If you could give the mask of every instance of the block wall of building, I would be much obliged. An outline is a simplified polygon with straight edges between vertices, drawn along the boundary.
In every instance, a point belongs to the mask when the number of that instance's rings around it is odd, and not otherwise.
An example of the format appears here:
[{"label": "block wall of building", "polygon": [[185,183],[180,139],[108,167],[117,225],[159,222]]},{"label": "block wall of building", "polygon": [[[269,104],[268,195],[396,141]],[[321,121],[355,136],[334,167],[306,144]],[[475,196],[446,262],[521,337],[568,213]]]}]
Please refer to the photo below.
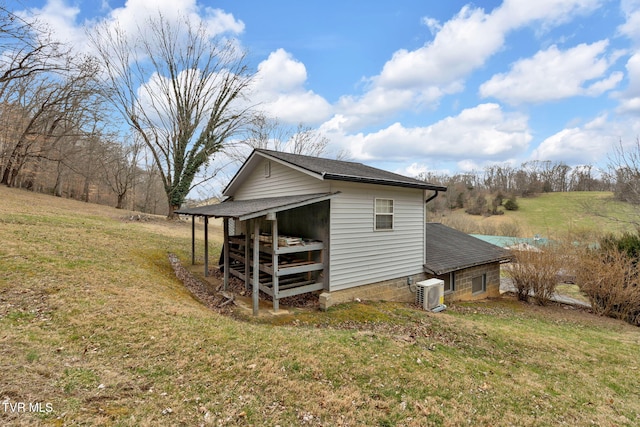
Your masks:
[{"label": "block wall of building", "polygon": [[415,283],[426,279],[427,275],[423,273],[419,274],[379,282],[367,285],[364,285],[342,290],[329,292],[324,292],[320,294],[320,308],[324,310],[333,305],[359,300],[378,301],[415,302]]},{"label": "block wall of building", "polygon": [[[455,272],[455,284],[454,291],[445,295],[445,302],[466,301],[482,299],[496,297],[500,296],[500,263],[494,263],[473,267]],[[472,293],[472,279],[486,273],[486,289],[484,292]]]}]

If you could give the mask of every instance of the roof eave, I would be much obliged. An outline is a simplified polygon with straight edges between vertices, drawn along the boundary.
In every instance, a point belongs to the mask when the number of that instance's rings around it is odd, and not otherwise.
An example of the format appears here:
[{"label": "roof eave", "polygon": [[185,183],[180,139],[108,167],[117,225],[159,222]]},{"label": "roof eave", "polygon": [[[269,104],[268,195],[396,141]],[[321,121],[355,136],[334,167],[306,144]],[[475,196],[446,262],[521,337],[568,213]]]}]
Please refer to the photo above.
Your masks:
[{"label": "roof eave", "polygon": [[360,177],[347,175],[343,175],[324,173],[323,178],[327,180],[341,181],[362,183],[382,185],[426,190],[439,191],[447,191],[446,187],[432,185],[427,183],[423,183],[415,182],[417,183],[372,178]]},{"label": "roof eave", "polygon": [[244,221],[265,216],[270,213],[276,213],[281,211],[293,209],[315,203],[317,203],[331,199],[341,192],[336,192],[322,197],[319,197],[299,202],[298,203],[288,204],[251,213],[246,215],[238,216],[237,219]]},{"label": "roof eave", "polygon": [[503,263],[511,262],[513,256],[509,255],[509,256],[500,257],[492,260],[480,261],[463,265],[457,266],[451,268],[437,269],[432,269],[426,264],[423,265],[424,270],[429,273],[433,274],[437,276],[455,271],[457,271],[475,267],[482,265],[489,264],[498,263],[502,264]]}]

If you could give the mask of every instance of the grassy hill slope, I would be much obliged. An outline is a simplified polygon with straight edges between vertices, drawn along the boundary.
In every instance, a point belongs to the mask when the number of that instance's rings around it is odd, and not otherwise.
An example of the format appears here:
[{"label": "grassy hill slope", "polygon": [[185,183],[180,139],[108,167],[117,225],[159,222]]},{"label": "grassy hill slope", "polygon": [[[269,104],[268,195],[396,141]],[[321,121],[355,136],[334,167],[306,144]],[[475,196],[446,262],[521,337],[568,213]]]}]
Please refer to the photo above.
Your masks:
[{"label": "grassy hill slope", "polygon": [[569,235],[590,235],[613,232],[634,231],[634,226],[629,223],[638,220],[640,209],[625,203],[614,200],[612,192],[568,192],[564,193],[546,193],[530,198],[520,198],[516,200],[520,208],[516,211],[505,211],[504,215],[485,217],[468,215],[462,210],[455,211],[443,218],[435,218],[434,220],[449,224],[454,227],[470,233],[493,234],[504,235],[516,230],[519,237],[531,237],[536,234],[552,238],[563,238]]},{"label": "grassy hill slope", "polygon": [[564,308],[528,306],[511,299],[457,305],[437,315],[396,304],[355,303],[322,313],[295,313],[279,319],[280,327],[264,321],[242,321],[212,312],[191,296],[173,274],[166,254],[175,252],[185,264],[190,258],[190,225],[165,222],[158,218],[147,221],[124,221],[127,212],[0,187],[0,394],[0,425],[270,425],[416,426],[431,425],[637,425],[640,421],[640,330],[623,323]]}]

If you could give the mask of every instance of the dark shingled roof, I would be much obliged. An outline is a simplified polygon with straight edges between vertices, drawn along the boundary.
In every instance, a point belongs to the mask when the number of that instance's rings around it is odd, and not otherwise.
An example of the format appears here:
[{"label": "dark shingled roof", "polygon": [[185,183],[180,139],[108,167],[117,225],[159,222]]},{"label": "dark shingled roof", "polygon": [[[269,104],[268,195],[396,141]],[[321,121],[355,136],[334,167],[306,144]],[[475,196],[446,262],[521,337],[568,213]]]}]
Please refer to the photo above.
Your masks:
[{"label": "dark shingled roof", "polygon": [[425,269],[432,274],[439,275],[462,269],[489,263],[510,261],[511,257],[509,251],[474,237],[438,223],[428,223],[426,229],[426,258]]},{"label": "dark shingled roof", "polygon": [[322,176],[323,179],[345,181],[368,183],[413,188],[438,191],[446,191],[446,187],[430,184],[423,181],[354,162],[329,159],[262,149],[256,149],[255,152],[274,158]]},{"label": "dark shingled roof", "polygon": [[215,204],[190,208],[181,208],[175,213],[188,215],[214,217],[224,217],[239,218],[243,220],[249,219],[265,215],[270,212],[276,212],[306,205],[329,199],[336,193],[323,193],[319,194],[313,194],[276,197],[257,199],[234,201],[230,200]]}]

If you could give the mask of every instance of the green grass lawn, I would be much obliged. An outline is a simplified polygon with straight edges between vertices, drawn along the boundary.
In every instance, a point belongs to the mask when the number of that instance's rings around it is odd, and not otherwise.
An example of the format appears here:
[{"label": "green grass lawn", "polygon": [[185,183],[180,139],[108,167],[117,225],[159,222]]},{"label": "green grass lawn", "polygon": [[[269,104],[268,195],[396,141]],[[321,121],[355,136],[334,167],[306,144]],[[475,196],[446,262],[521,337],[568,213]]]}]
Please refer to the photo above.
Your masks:
[{"label": "green grass lawn", "polygon": [[567,192],[563,193],[545,193],[533,197],[516,199],[520,209],[516,211],[504,211],[504,214],[486,217],[466,214],[462,208],[442,216],[436,216],[431,219],[443,223],[464,232],[494,235],[508,235],[520,237],[532,237],[537,234],[544,237],[561,240],[568,237],[594,239],[605,233],[620,233],[626,231],[634,232],[640,217],[640,208],[614,200],[612,192]]},{"label": "green grass lawn", "polygon": [[[0,375],[0,425],[55,425],[155,426],[160,425],[348,426],[501,425],[640,425],[640,330],[625,323],[558,306],[541,307],[523,304],[510,298],[450,306],[446,312],[431,314],[406,305],[387,303],[355,303],[331,308],[328,312],[300,310],[278,318],[243,318],[220,315],[197,301],[174,276],[167,253],[176,253],[184,264],[190,261],[190,224],[169,223],[160,217],[145,221],[127,221],[123,211],[0,187]],[[220,245],[214,241],[210,250],[215,253]]]},{"label": "green grass lawn", "polygon": [[570,234],[584,235],[611,232],[617,233],[630,230],[634,232],[634,226],[629,224],[630,221],[636,221],[640,210],[635,209],[626,203],[615,201],[611,192],[569,192],[565,193],[547,193],[531,198],[518,198],[519,211],[507,212],[506,216],[526,224],[529,229],[542,236],[561,237]]}]

